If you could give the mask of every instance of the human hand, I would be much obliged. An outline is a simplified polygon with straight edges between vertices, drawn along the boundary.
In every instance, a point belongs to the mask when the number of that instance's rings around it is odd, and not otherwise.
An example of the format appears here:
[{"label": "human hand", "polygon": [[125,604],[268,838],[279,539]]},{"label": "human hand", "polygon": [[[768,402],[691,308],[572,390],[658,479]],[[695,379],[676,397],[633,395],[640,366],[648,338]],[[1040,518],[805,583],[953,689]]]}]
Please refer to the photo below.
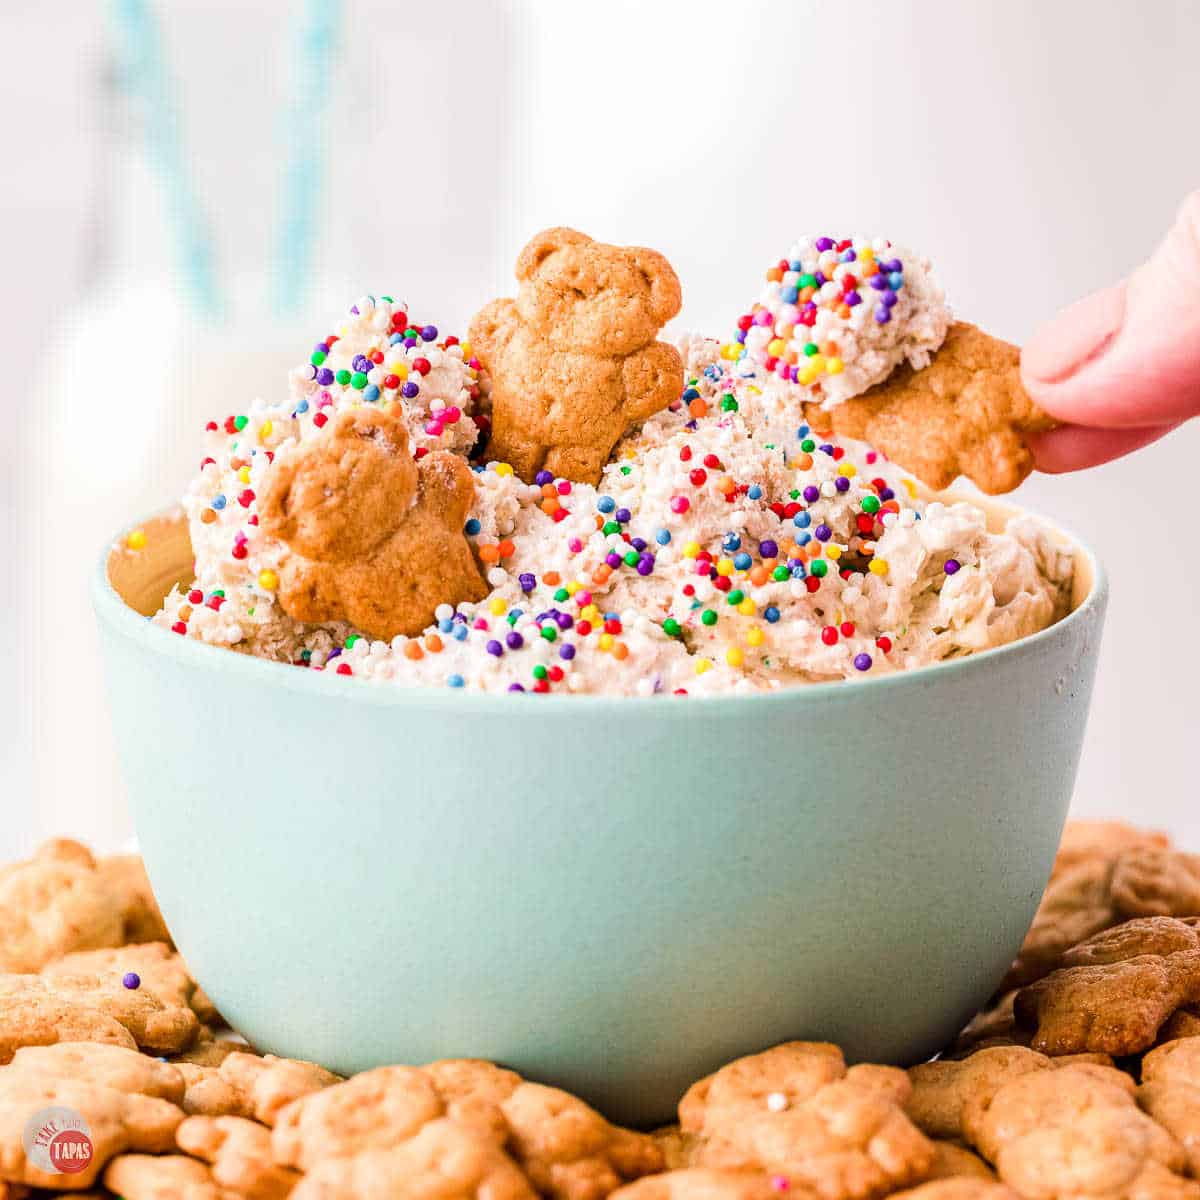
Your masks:
[{"label": "human hand", "polygon": [[1190,417],[1200,414],[1200,194],[1197,190],[1184,201],[1173,227],[1148,262],[1124,281],[1071,304],[1035,334],[1022,350],[1022,380],[1035,402],[1064,425],[1031,441],[1038,469],[1056,474],[1102,464],[1153,442]]}]

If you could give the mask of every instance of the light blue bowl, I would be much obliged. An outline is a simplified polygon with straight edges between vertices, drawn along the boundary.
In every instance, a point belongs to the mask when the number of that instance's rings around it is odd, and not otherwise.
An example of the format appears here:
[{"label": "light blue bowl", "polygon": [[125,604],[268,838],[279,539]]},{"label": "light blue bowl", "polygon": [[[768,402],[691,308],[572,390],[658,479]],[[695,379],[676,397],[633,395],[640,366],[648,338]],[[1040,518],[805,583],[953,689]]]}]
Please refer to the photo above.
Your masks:
[{"label": "light blue bowl", "polygon": [[106,555],[94,587],[116,730],[141,847],[161,906],[181,951],[224,1015],[260,1049],[319,1061],[341,1072],[447,1056],[484,1056],[579,1093],[615,1119],[643,1127],[669,1119],[685,1086],[730,1058],[792,1038],[833,1039],[857,1059],[910,1063],[942,1046],[999,982],[1020,943],[1045,883],[1067,811],[1087,714],[1108,589],[1092,553],[1080,548],[1077,607],[1065,621],[1019,643],[944,665],[862,682],[807,686],[772,695],[688,700],[478,695],[359,684],[218,650],[155,628],[143,618],[191,565],[185,528],[169,516],[146,523],[147,549]]}]

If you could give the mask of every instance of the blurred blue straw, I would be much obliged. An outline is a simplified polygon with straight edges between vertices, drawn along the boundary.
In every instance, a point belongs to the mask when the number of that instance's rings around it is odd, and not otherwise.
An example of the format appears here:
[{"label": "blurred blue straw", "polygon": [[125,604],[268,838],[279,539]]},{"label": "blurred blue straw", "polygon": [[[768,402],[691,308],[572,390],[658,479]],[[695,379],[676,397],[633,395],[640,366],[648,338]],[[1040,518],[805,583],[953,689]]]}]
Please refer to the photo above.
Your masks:
[{"label": "blurred blue straw", "polygon": [[148,148],[152,162],[164,185],[169,216],[177,242],[185,284],[198,311],[209,317],[219,317],[223,308],[216,280],[216,257],[212,234],[201,207],[181,143],[181,124],[177,104],[177,88],[168,68],[157,22],[145,0],[113,0],[113,16],[123,39],[127,59],[125,76],[131,89],[141,98]]},{"label": "blurred blue straw", "polygon": [[303,20],[298,30],[295,58],[296,68],[292,82],[293,90],[286,107],[284,138],[286,159],[276,259],[273,274],[274,311],[295,312],[300,308],[311,276],[323,167],[321,154],[325,141],[324,119],[331,88],[332,63],[341,8],[340,0],[305,0]]}]

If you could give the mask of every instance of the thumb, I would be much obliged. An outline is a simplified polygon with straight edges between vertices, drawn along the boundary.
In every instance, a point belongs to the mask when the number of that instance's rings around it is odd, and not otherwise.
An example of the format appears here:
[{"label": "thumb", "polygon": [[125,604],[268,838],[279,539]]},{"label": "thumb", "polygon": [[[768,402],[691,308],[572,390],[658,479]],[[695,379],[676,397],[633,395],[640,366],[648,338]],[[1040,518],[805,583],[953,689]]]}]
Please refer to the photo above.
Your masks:
[{"label": "thumb", "polygon": [[1053,416],[1066,423],[1116,429],[1167,425],[1200,413],[1200,191],[1185,199],[1174,225],[1151,258],[1126,281],[1089,296],[1065,309],[1025,345],[1021,362],[1022,379],[1032,399]]}]

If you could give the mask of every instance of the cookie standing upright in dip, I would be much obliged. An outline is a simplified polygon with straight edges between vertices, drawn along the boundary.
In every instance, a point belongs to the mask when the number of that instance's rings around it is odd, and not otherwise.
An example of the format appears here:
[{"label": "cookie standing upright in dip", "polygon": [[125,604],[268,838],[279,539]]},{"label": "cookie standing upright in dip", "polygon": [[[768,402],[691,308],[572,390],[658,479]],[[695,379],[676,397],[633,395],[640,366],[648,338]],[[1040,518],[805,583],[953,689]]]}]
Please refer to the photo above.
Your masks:
[{"label": "cookie standing upright in dip", "polygon": [[[409,321],[407,307],[389,298],[363,298],[293,375],[290,394],[209,424],[205,461],[184,498],[196,554],[195,583],[172,593],[155,620],[178,633],[283,662],[404,686],[440,686],[481,690],[655,695],[754,692],[817,681],[873,677],[1001,645],[1045,627],[1067,611],[1072,555],[1036,518],[1021,516],[994,534],[977,506],[923,500],[914,481],[867,444],[819,433],[805,406],[863,404],[901,367],[919,380],[952,328],[951,315],[926,263],[881,241],[806,239],[768,272],[767,290],[729,343],[687,336],[677,346],[684,369],[671,402],[617,441],[595,484],[539,470],[529,480],[487,454],[490,380],[469,345]],[[336,621],[298,622],[280,604],[279,580],[287,548],[259,524],[259,501],[275,470],[343,413],[381,405],[405,423],[417,460],[436,450],[471,459],[474,493],[463,531],[487,584],[481,601],[433,560],[422,565],[421,595],[443,594],[425,630],[411,637]],[[1004,410],[1005,436],[1021,437]]]}]

